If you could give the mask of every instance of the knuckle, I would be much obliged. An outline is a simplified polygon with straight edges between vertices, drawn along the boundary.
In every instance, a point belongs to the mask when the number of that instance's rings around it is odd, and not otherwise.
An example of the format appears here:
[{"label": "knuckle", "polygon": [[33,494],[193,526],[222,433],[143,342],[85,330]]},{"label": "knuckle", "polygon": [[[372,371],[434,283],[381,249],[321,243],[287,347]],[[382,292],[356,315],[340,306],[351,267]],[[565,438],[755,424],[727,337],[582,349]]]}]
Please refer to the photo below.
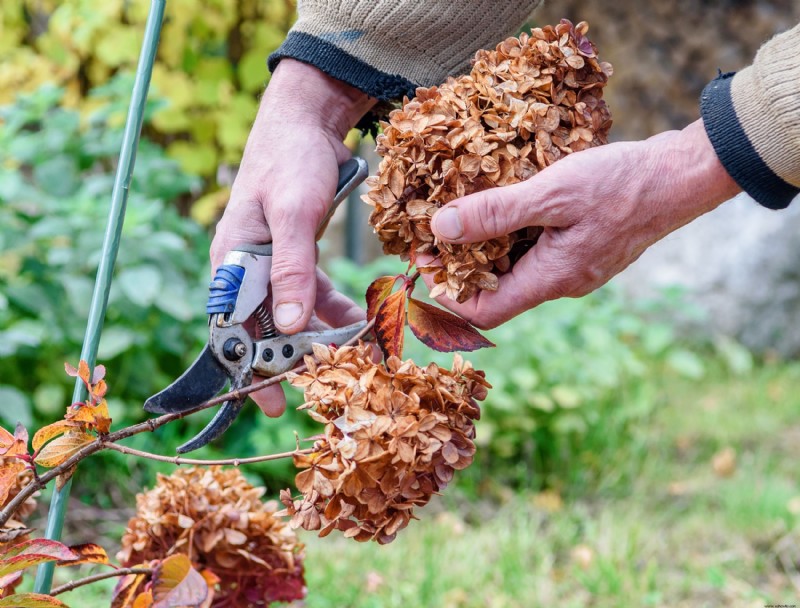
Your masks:
[{"label": "knuckle", "polygon": [[504,222],[501,219],[506,212],[501,197],[493,190],[488,190],[484,199],[484,204],[478,205],[474,208],[477,223],[482,232],[494,236],[498,236],[504,234],[505,230],[503,226]]},{"label": "knuckle", "polygon": [[311,274],[300,262],[284,262],[282,263],[273,265],[271,276],[272,282],[279,286],[283,290],[300,290],[309,285],[310,283],[309,279]]}]

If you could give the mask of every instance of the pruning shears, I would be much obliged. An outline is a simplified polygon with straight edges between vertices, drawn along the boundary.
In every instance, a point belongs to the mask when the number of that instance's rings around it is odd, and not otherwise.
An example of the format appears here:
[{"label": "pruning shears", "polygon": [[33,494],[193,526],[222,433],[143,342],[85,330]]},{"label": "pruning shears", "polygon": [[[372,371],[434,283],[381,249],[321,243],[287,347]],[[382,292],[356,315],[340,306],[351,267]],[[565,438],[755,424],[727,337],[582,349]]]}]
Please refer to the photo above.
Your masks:
[{"label": "pruning shears", "polygon": [[[254,374],[268,378],[281,374],[293,368],[303,356],[311,353],[313,343],[342,344],[356,336],[365,326],[366,322],[320,331],[308,331],[290,335],[281,334],[275,327],[272,316],[272,302],[269,288],[272,263],[272,243],[237,246],[227,254],[210,284],[207,311],[209,318],[209,342],[189,368],[173,383],[146,401],[143,408],[148,412],[162,414],[190,410],[214,396],[228,383],[232,392],[250,385]],[[231,425],[243,406],[246,396],[224,402],[214,417],[200,433],[177,449],[178,453],[191,452],[220,437]],[[352,158],[340,166],[337,189],[331,208],[323,220],[317,233],[319,239],[336,207],[364,180],[368,172],[367,163],[361,158]]]}]

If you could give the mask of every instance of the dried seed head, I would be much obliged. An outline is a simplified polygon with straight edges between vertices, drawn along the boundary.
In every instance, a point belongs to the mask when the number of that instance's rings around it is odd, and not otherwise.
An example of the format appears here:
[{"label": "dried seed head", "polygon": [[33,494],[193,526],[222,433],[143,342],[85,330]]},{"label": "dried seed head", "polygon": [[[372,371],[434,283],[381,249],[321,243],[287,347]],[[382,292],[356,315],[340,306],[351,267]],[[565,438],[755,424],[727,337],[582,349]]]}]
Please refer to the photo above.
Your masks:
[{"label": "dried seed head", "polygon": [[476,401],[485,398],[488,386],[483,374],[456,355],[452,370],[446,370],[433,363],[424,368],[391,356],[385,365],[373,362],[369,344],[335,349],[315,344],[313,357],[306,357],[307,372],[290,377],[292,385],[305,388],[306,408],[313,419],[325,424],[324,436],[315,442],[312,453],[295,456],[295,465],[303,469],[296,477],[296,485],[302,496],[295,500],[287,489],[280,494],[293,527],[320,531],[321,537],[336,529],[359,541],[376,540],[381,544],[391,542],[412,517],[414,507],[425,505],[433,494],[443,490],[453,477],[454,471],[470,466],[474,453],[474,422],[481,414]]},{"label": "dried seed head", "polygon": [[137,496],[137,513],[128,523],[118,558],[124,566],[132,566],[177,553],[187,554],[200,568],[208,568],[221,579],[220,590],[215,596],[214,605],[237,606],[268,606],[271,602],[300,600],[305,596],[303,568],[303,547],[298,541],[294,532],[280,519],[274,516],[276,502],[264,503],[261,499],[265,489],[252,486],[237,469],[210,468],[177,469],[171,476],[159,475],[154,489]]},{"label": "dried seed head", "polygon": [[506,39],[493,50],[477,51],[470,74],[449,79],[439,87],[419,88],[415,99],[404,99],[403,107],[392,112],[377,141],[379,154],[383,157],[377,175],[368,179],[370,189],[363,199],[374,208],[369,220],[384,245],[384,252],[415,261],[418,254],[433,254],[440,262],[429,268],[436,284],[431,295],[445,294],[461,303],[482,289],[496,290],[498,275],[508,271],[522,254],[534,245],[542,230],[531,227],[485,242],[458,246],[439,242],[432,235],[430,220],[436,210],[454,199],[489,188],[513,184],[526,179],[570,153],[606,143],[612,118],[601,95],[612,70],[610,64],[598,62],[595,46],[585,37],[589,25],[562,20],[559,25],[533,29],[530,33]]}]

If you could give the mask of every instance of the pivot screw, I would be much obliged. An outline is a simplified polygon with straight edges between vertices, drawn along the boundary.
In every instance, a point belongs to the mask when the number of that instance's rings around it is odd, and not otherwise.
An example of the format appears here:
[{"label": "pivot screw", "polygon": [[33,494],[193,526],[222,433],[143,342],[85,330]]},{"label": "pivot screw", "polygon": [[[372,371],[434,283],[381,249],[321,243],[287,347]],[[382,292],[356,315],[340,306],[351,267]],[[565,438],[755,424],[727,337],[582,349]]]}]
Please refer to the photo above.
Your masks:
[{"label": "pivot screw", "polygon": [[236,338],[231,338],[227,340],[223,346],[223,353],[226,359],[230,361],[235,361],[240,359],[245,356],[247,349],[245,344]]},{"label": "pivot screw", "polygon": [[268,363],[272,361],[274,357],[274,353],[272,349],[271,348],[267,348],[262,351],[262,359],[266,362]]},{"label": "pivot screw", "polygon": [[282,351],[283,356],[288,359],[292,357],[294,354],[294,349],[292,345],[291,344],[287,344],[283,346]]}]

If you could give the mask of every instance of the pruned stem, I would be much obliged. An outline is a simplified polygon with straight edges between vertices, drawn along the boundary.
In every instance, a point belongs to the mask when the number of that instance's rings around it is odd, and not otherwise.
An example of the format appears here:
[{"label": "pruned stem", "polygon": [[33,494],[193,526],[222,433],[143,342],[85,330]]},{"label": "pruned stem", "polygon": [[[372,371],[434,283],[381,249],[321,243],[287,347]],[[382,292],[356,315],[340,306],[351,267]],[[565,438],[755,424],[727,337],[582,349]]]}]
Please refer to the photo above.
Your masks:
[{"label": "pruned stem", "polygon": [[115,577],[124,576],[131,574],[142,574],[153,575],[153,568],[132,567],[134,568],[123,568],[90,576],[70,582],[55,588],[50,593],[51,596],[56,596],[62,593],[68,592],[79,587],[93,583],[102,580]]},{"label": "pruned stem", "polygon": [[104,447],[124,454],[158,461],[171,463],[177,465],[196,465],[200,466],[223,465],[231,465],[237,467],[244,464],[250,464],[275,460],[292,457],[296,455],[311,453],[314,449],[310,448],[260,456],[243,458],[217,459],[194,459],[161,455],[138,450],[113,443],[105,443]]},{"label": "pruned stem", "polygon": [[[223,394],[208,400],[192,409],[163,415],[119,430],[98,438],[84,446],[62,463],[42,474],[21,490],[0,512],[0,527],[4,526],[16,511],[31,495],[45,487],[47,483],[88,456],[104,449],[109,449],[111,444],[143,432],[152,431],[168,423],[222,403],[230,399],[239,399],[243,396],[281,382],[291,373],[301,373],[307,369],[304,363],[289,371],[237,390]],[[355,344],[371,332],[374,324],[374,320],[368,322],[363,329],[342,346]],[[176,458],[164,457],[166,462],[174,462]]]}]

